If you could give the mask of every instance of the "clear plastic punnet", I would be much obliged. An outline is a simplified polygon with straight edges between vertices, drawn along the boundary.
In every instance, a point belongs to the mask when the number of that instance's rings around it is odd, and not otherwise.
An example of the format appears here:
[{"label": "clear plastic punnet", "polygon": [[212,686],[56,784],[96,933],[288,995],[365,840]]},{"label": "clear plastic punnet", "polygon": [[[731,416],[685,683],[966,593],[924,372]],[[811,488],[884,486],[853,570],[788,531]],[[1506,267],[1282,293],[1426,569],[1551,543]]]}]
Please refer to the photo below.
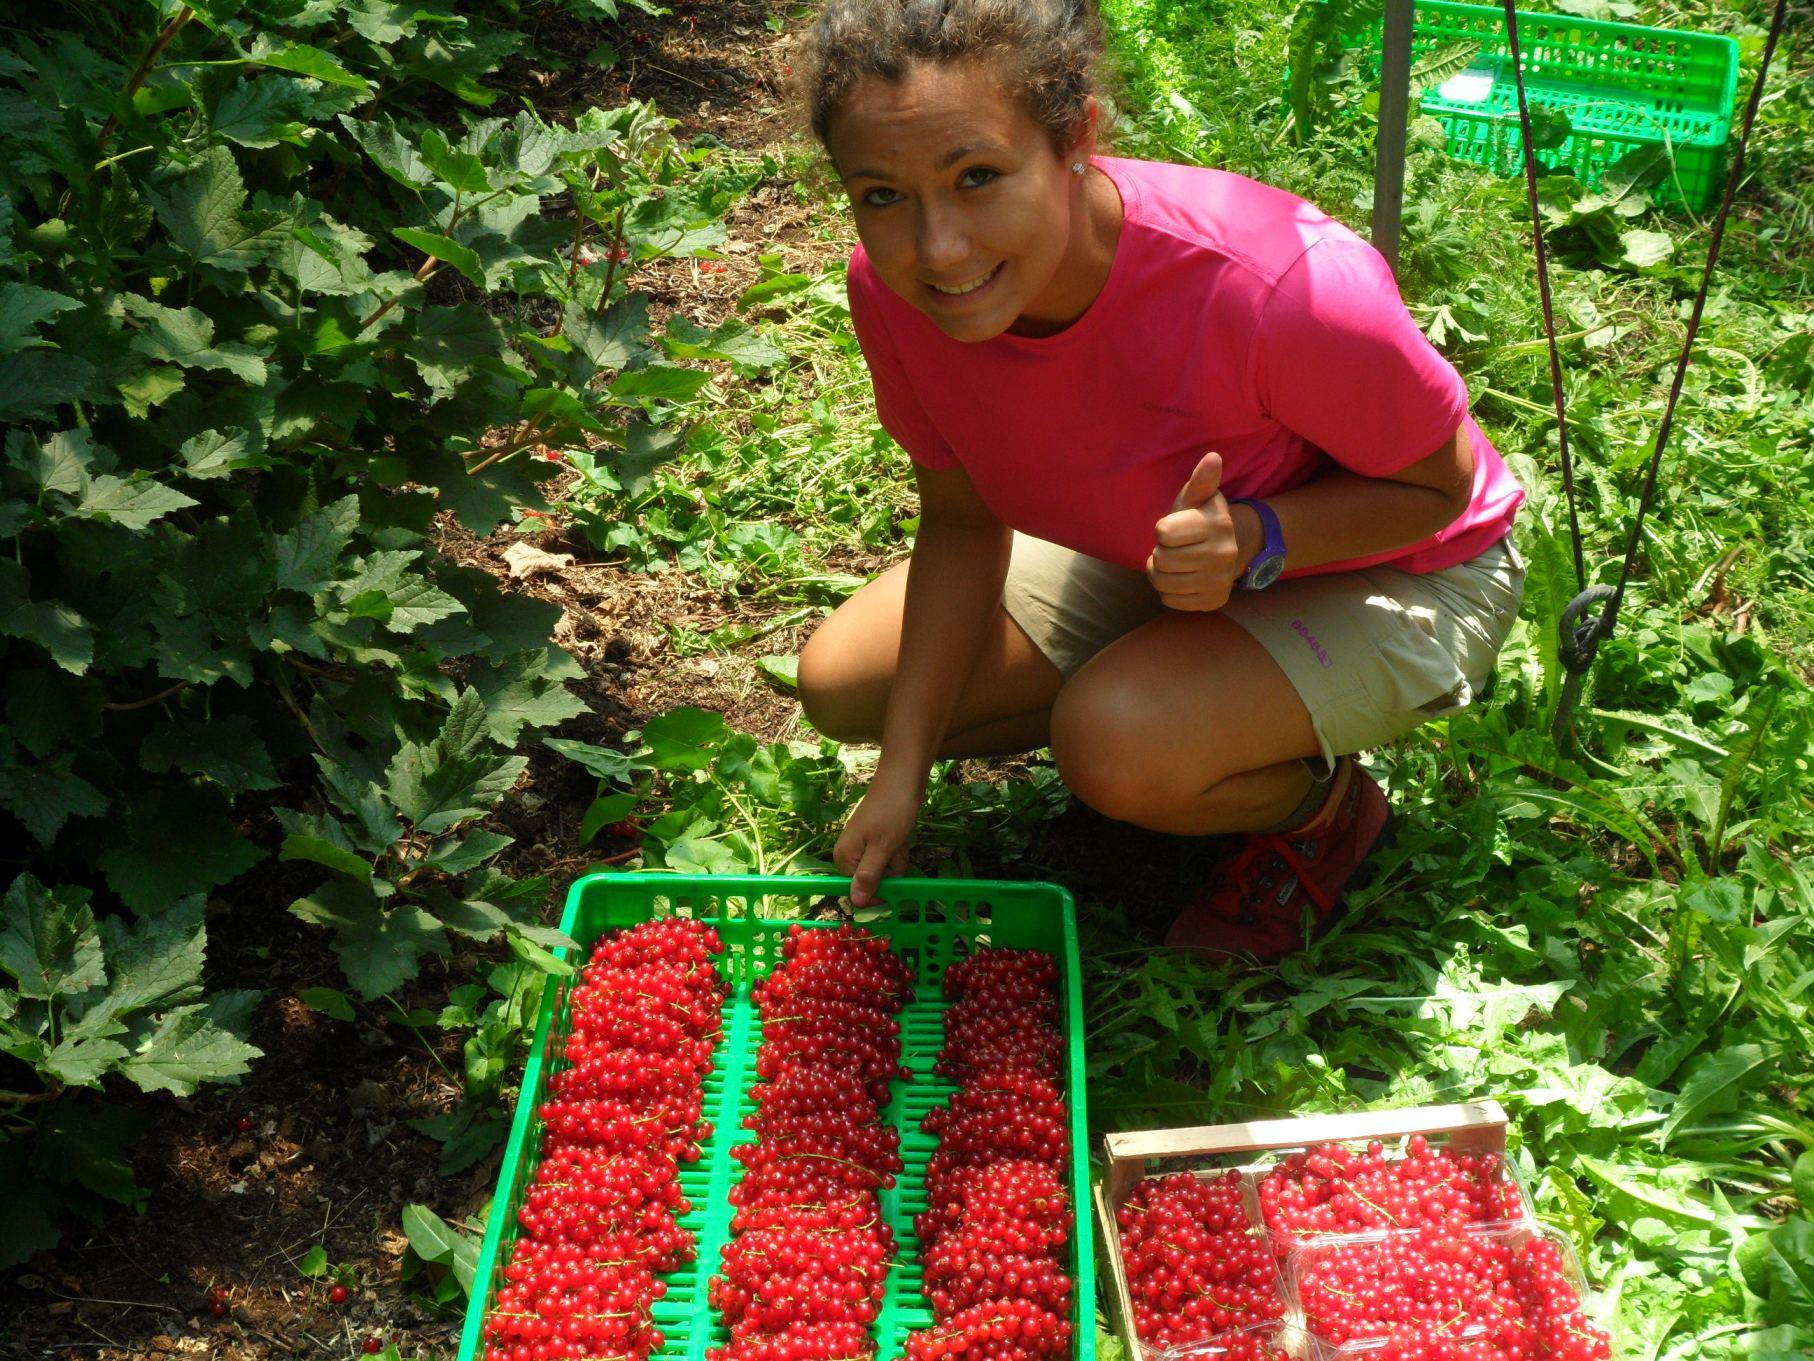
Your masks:
[{"label": "clear plastic punnet", "polygon": [[1313,1343],[1299,1330],[1284,1322],[1254,1326],[1223,1333],[1211,1338],[1164,1349],[1148,1349],[1149,1361],[1305,1361],[1318,1355]]},{"label": "clear plastic punnet", "polygon": [[1245,1167],[1254,1213],[1281,1252],[1328,1239],[1364,1234],[1420,1233],[1427,1230],[1506,1229],[1534,1226],[1530,1196],[1504,1153],[1502,1140],[1489,1140],[1467,1130],[1447,1134],[1323,1141],[1274,1150]]},{"label": "clear plastic punnet", "polygon": [[1326,1240],[1292,1250],[1285,1269],[1294,1318],[1328,1361],[1608,1361],[1611,1339],[1590,1319],[1588,1290],[1576,1255],[1565,1237],[1541,1227],[1505,1227],[1376,1234]]}]

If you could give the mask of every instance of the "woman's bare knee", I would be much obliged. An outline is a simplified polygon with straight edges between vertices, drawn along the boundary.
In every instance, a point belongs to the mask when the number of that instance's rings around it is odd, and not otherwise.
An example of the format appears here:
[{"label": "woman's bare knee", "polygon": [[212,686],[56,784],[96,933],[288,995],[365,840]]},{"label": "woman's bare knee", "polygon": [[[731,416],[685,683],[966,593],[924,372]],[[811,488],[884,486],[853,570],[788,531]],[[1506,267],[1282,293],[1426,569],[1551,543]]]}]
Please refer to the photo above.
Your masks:
[{"label": "woman's bare knee", "polygon": [[1055,765],[1066,784],[1079,799],[1105,816],[1142,825],[1163,817],[1168,807],[1202,789],[1206,771],[1179,769],[1176,740],[1137,689],[1085,680],[1066,685],[1052,709],[1051,744]]}]

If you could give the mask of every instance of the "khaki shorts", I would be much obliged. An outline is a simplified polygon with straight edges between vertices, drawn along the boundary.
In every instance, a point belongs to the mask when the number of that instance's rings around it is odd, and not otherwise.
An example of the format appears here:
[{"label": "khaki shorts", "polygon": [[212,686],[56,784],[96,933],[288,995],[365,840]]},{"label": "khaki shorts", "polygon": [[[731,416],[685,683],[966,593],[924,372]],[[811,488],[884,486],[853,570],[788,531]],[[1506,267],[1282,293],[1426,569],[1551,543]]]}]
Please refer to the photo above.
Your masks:
[{"label": "khaki shorts", "polygon": [[[1251,634],[1281,667],[1306,706],[1326,759],[1372,748],[1467,705],[1487,680],[1518,612],[1526,573],[1510,536],[1467,562],[1423,575],[1382,566],[1285,580],[1259,592],[1236,591],[1221,613]],[[1016,533],[1004,597],[1004,608],[1046,656],[1068,677],[1108,644],[1167,611],[1144,574]]]}]

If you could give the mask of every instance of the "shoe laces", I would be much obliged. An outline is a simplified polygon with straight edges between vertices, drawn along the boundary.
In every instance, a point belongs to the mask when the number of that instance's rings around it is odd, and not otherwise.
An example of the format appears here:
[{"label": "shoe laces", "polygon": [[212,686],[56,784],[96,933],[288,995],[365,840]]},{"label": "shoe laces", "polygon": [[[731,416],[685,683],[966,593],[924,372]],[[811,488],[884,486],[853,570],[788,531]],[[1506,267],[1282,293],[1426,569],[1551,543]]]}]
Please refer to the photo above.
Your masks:
[{"label": "shoe laces", "polygon": [[1212,903],[1221,916],[1235,916],[1238,920],[1252,921],[1254,906],[1274,896],[1274,888],[1281,880],[1280,870],[1290,874],[1322,914],[1334,909],[1334,900],[1317,882],[1310,866],[1320,844],[1315,840],[1294,840],[1275,832],[1250,835],[1230,859],[1222,874],[1222,887]]}]

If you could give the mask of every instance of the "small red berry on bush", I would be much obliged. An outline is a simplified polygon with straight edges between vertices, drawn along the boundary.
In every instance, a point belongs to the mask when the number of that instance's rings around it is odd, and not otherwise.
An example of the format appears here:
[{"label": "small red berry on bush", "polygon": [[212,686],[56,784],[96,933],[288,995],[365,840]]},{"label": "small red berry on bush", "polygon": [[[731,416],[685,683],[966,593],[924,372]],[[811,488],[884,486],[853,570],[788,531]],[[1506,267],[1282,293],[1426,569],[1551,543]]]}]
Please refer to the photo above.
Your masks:
[{"label": "small red berry on bush", "polygon": [[228,1306],[224,1300],[216,1299],[210,1305],[210,1314],[214,1317],[218,1318],[225,1317],[228,1312]]},{"label": "small red berry on bush", "polygon": [[253,1128],[254,1122],[249,1116],[242,1115],[236,1120],[235,1125],[236,1130],[242,1133],[250,1131]]},{"label": "small red berry on bush", "polygon": [[336,1284],[329,1290],[329,1299],[331,1303],[336,1304],[343,1303],[349,1294],[345,1286]]},{"label": "small red berry on bush", "polygon": [[366,1355],[375,1355],[383,1349],[383,1344],[380,1338],[376,1336],[368,1336],[364,1341],[362,1349]]},{"label": "small red berry on bush", "polygon": [[229,1297],[229,1292],[227,1288],[223,1286],[215,1286],[209,1293],[210,1302],[224,1303]]}]

